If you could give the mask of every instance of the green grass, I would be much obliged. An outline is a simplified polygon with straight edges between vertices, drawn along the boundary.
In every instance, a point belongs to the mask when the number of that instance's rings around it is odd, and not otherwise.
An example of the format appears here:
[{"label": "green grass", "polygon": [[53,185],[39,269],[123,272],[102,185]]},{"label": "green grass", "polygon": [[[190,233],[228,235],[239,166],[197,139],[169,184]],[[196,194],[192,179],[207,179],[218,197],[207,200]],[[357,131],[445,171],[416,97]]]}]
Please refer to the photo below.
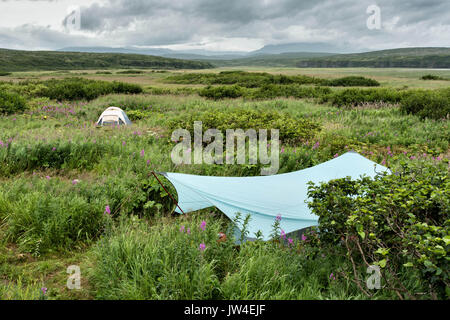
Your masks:
[{"label": "green grass", "polygon": [[[0,299],[41,299],[41,287],[49,288],[45,298],[54,299],[362,299],[398,299],[391,290],[379,290],[371,298],[363,294],[349,277],[354,273],[345,256],[331,255],[299,242],[294,249],[272,242],[245,243],[238,251],[232,241],[217,243],[217,232],[227,232],[229,222],[218,210],[213,208],[185,216],[171,216],[174,205],[166,193],[150,174],[151,170],[222,176],[252,176],[260,174],[259,166],[251,165],[173,165],[169,154],[175,144],[169,140],[175,122],[186,124],[197,116],[214,116],[220,119],[227,115],[252,117],[254,122],[262,121],[264,115],[279,114],[284,121],[276,124],[290,133],[294,123],[316,123],[319,130],[312,130],[303,138],[282,143],[279,174],[313,166],[352,149],[374,161],[395,167],[418,158],[431,164],[438,162],[448,166],[450,143],[448,119],[432,120],[403,112],[397,104],[369,103],[352,108],[343,108],[309,99],[282,98],[209,100],[197,95],[194,86],[165,84],[165,78],[175,73],[149,73],[120,75],[122,82],[143,83],[145,92],[135,95],[107,94],[88,101],[57,102],[48,98],[27,98],[27,111],[0,117]],[[137,117],[132,127],[110,128],[96,128],[93,123],[107,106],[118,106]],[[82,274],[82,287],[80,291],[66,289],[67,267],[73,264],[80,265]],[[374,78],[386,77],[381,87],[389,87],[399,75],[398,71],[374,70]],[[66,73],[32,73],[13,74],[28,79],[65,78]],[[419,80],[420,71],[405,71],[401,78],[404,83],[433,82]],[[349,71],[324,70],[321,77],[330,79],[347,76]],[[93,71],[81,77],[117,81],[116,74],[98,75]],[[405,282],[409,288],[420,288],[417,278],[405,273]],[[367,275],[362,263],[357,270],[362,279]],[[366,69],[353,69],[354,74],[369,75]],[[202,220],[206,221],[206,232],[198,229]],[[192,229],[190,235],[180,231],[181,226]],[[175,194],[172,186],[162,177],[163,183]],[[297,74],[298,70],[286,69],[282,73]],[[199,251],[199,243],[205,243],[206,251]],[[113,216],[104,213],[107,205]],[[330,273],[336,274],[336,280],[330,279]]]}]

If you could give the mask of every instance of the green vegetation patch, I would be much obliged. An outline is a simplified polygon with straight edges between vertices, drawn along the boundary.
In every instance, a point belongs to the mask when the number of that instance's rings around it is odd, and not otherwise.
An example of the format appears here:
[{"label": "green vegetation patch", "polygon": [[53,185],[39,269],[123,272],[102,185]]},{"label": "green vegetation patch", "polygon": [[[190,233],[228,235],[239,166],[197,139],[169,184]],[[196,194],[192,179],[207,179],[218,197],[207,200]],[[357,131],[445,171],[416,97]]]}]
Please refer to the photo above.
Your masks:
[{"label": "green vegetation patch", "polygon": [[208,111],[201,113],[191,113],[169,121],[168,126],[173,130],[180,128],[184,128],[188,130],[193,134],[193,129],[194,121],[202,121],[203,126],[203,130],[212,129],[216,129],[220,131],[225,135],[227,129],[254,129],[258,132],[259,129],[280,129],[280,138],[284,143],[304,141],[310,138],[320,131],[320,124],[312,120],[304,118],[294,118],[290,114],[273,111],[237,110],[228,110],[226,111]]}]

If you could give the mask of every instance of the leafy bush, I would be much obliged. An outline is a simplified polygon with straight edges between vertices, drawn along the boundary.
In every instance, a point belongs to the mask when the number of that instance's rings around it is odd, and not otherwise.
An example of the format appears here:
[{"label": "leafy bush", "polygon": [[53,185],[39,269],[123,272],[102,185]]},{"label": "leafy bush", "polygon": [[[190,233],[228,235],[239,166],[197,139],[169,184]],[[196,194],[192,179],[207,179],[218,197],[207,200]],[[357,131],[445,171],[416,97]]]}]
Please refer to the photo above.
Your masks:
[{"label": "leafy bush", "polygon": [[8,114],[25,111],[26,107],[26,101],[23,97],[16,93],[12,92],[8,92],[1,88],[0,89],[0,114]]},{"label": "leafy bush", "polygon": [[12,74],[11,72],[0,72],[0,76],[8,76]]},{"label": "leafy bush", "polygon": [[[397,292],[399,296],[411,297],[419,295],[420,290],[426,290],[431,297],[450,298],[449,283],[450,268],[448,254],[450,247],[450,175],[445,165],[439,167],[429,164],[416,165],[403,163],[402,168],[391,175],[379,176],[375,179],[364,178],[354,181],[349,178],[335,180],[315,186],[311,184],[308,194],[312,200],[309,205],[315,215],[319,215],[319,239],[323,245],[327,245],[338,250],[346,251],[353,266],[374,264],[381,268],[386,287]],[[420,287],[414,290],[401,280],[400,274],[409,274],[408,278],[420,277]],[[353,281],[359,282],[360,278]]]},{"label": "leafy bush", "polygon": [[358,86],[371,87],[378,86],[380,85],[378,81],[360,76],[350,76],[346,77],[340,78],[329,80],[323,85],[334,86],[344,86],[342,87]]},{"label": "leafy bush", "polygon": [[448,80],[444,78],[436,75],[428,74],[421,77],[422,80]]},{"label": "leafy bush", "polygon": [[279,129],[280,138],[284,143],[295,142],[309,139],[317,133],[320,129],[320,125],[316,122],[303,118],[294,118],[288,114],[270,111],[238,110],[229,110],[227,111],[208,111],[198,114],[189,113],[189,116],[185,116],[169,121],[168,126],[173,130],[180,128],[188,129],[193,134],[193,129],[194,121],[202,121],[203,130],[216,129],[220,131],[225,135],[227,129],[254,129],[258,132],[259,129]]},{"label": "leafy bush", "polygon": [[380,102],[391,103],[395,104],[400,102],[402,98],[406,91],[403,92],[388,88],[368,89],[351,88],[349,89],[339,90],[333,91],[333,93],[321,97],[322,102],[328,101],[337,106],[357,106],[368,102],[373,103]]},{"label": "leafy bush", "polygon": [[422,118],[426,118],[437,119],[446,118],[450,113],[450,87],[445,89],[437,90],[433,91],[417,90],[406,96],[401,102],[401,109],[406,112],[411,114],[415,114]]},{"label": "leafy bush", "polygon": [[[95,80],[91,80],[82,78],[66,78],[62,80],[53,79],[41,82],[43,86],[36,94],[37,96],[46,97],[59,101],[66,100],[92,100],[102,95],[116,93],[137,94],[142,92],[143,90],[141,86],[134,84],[119,82],[111,82]],[[22,85],[29,85],[26,82]]]},{"label": "leafy bush", "polygon": [[122,71],[118,71],[115,73],[120,74],[141,74],[145,73],[144,71],[140,70],[126,70]]},{"label": "leafy bush", "polygon": [[225,71],[218,73],[193,73],[173,75],[167,78],[168,81],[172,83],[195,84],[218,85],[236,85],[248,88],[258,88],[267,85],[293,85],[291,84],[303,85],[307,84],[312,85],[345,86],[377,86],[380,84],[376,81],[368,78],[351,76],[332,80],[322,79],[304,75],[295,75],[291,76],[283,75],[274,75],[267,73],[236,71]]},{"label": "leafy bush", "polygon": [[283,97],[290,98],[288,97],[299,98],[314,98],[323,96],[332,92],[330,88],[324,87],[320,87],[302,86],[293,84],[295,85],[265,85],[253,91],[247,91],[245,97],[257,99],[267,99],[279,97]]},{"label": "leafy bush", "polygon": [[236,98],[240,97],[244,95],[244,89],[239,86],[235,85],[233,86],[225,86],[213,87],[209,86],[199,91],[199,95],[208,98],[212,99],[217,100],[228,98]]}]

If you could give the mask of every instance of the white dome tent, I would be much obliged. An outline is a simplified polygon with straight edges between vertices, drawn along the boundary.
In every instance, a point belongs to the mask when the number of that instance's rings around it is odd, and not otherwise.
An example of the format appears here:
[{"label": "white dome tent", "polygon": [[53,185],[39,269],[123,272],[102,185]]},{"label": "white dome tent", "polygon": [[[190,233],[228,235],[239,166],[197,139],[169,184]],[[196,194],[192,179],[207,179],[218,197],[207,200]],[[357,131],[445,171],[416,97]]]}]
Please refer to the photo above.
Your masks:
[{"label": "white dome tent", "polygon": [[127,116],[125,112],[121,109],[117,107],[109,107],[101,114],[96,124],[100,126],[126,125],[131,125],[132,123]]}]

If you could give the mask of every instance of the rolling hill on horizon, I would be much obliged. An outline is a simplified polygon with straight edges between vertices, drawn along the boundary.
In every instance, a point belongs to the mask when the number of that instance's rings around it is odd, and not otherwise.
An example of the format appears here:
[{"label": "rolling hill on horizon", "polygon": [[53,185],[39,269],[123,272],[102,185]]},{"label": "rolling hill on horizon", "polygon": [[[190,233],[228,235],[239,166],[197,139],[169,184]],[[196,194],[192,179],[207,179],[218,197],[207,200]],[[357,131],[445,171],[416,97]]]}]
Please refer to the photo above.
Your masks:
[{"label": "rolling hill on horizon", "polygon": [[[401,48],[353,53],[342,53],[342,49],[319,43],[299,44],[291,43],[282,45],[267,45],[257,50],[248,52],[223,52],[200,50],[174,50],[163,48],[149,48],[145,49],[139,48],[77,47],[60,49],[63,51],[73,50],[79,52],[116,52],[160,55],[169,58],[187,59],[198,61],[204,61],[218,67],[260,66],[277,67],[374,67],[437,68],[450,68],[450,47],[423,47]],[[328,53],[324,50],[333,50]]]},{"label": "rolling hill on horizon", "polygon": [[28,51],[20,50],[0,49],[0,71],[6,72],[19,71],[61,70],[86,69],[139,68],[189,69],[200,69],[211,68],[214,66],[208,62],[177,59],[157,56],[137,54],[115,53],[68,52],[50,51]]}]

